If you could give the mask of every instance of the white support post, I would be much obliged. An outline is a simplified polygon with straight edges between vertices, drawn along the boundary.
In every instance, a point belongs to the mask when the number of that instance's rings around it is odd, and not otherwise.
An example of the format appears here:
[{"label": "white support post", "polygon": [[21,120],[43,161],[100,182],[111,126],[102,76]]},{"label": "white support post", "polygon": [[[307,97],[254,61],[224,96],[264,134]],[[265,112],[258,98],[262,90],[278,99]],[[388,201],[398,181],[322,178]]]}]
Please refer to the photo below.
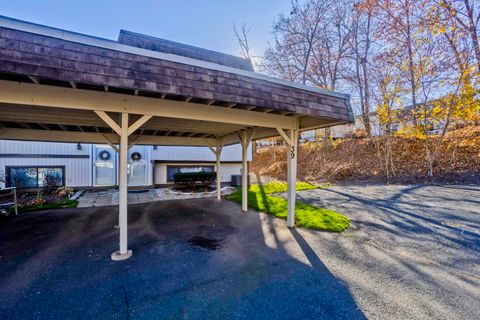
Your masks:
[{"label": "white support post", "polygon": [[248,210],[248,171],[247,154],[248,146],[249,142],[247,138],[247,133],[248,132],[245,131],[241,132],[240,137],[242,148],[242,211],[245,212]]},{"label": "white support post", "polygon": [[287,223],[288,227],[295,227],[295,214],[296,192],[297,163],[298,132],[298,130],[289,130],[289,138],[290,142],[287,157],[288,157],[287,164],[288,169],[287,178],[287,190],[288,210]]},{"label": "white support post", "polygon": [[217,139],[217,143],[215,152],[216,158],[216,186],[217,196],[217,200],[221,201],[221,154],[223,146],[221,141]]},{"label": "white support post", "polygon": [[119,174],[119,220],[120,242],[120,250],[112,254],[112,260],[123,260],[127,259],[132,255],[132,251],[128,249],[127,244],[128,246],[128,214],[127,212],[128,208],[127,203],[128,191],[127,187],[128,176],[127,172],[128,158],[128,113],[121,113],[120,141],[119,154],[120,159]]},{"label": "white support post", "polygon": [[17,194],[17,187],[14,187],[13,192],[14,196],[15,210],[15,215],[18,215],[18,209]]},{"label": "white support post", "polygon": [[120,138],[120,144],[118,149],[111,140],[105,135],[104,136],[111,147],[119,153],[120,162],[119,167],[119,231],[120,235],[119,244],[120,249],[111,255],[112,260],[118,261],[127,259],[132,256],[132,251],[128,249],[128,171],[128,149],[133,146],[140,136],[138,136],[129,146],[128,137],[132,134],[153,117],[150,115],[144,115],[129,127],[129,115],[126,111],[121,113],[121,123],[119,126],[105,111],[94,110],[94,112],[118,134]]},{"label": "white support post", "polygon": [[215,154],[216,160],[216,184],[217,200],[221,200],[221,154],[223,147],[223,138],[217,138],[215,148],[211,145],[209,141],[205,139],[205,141],[209,149]]}]

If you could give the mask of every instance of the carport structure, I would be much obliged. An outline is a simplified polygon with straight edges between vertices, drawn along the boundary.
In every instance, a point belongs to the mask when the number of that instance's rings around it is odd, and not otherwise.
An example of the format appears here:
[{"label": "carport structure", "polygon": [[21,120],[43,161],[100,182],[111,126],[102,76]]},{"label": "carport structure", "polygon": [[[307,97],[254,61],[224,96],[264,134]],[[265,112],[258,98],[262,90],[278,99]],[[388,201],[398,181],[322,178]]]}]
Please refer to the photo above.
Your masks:
[{"label": "carport structure", "polygon": [[[282,80],[255,73],[249,60],[122,30],[117,42],[30,23],[0,16],[0,139],[86,143],[108,143],[119,152],[119,211],[120,249],[111,256],[117,260],[128,258],[132,254],[127,245],[127,172],[128,168],[127,149],[134,144],[152,145],[207,146],[215,153],[217,161],[217,177],[221,174],[220,154],[223,146],[240,143],[243,151],[242,164],[242,210],[247,211],[247,148],[252,140],[281,135],[288,145],[288,226],[294,227],[295,190],[297,163],[297,144],[299,132],[307,130],[348,123],[353,120],[348,95],[327,91]],[[217,178],[217,196],[220,201],[220,179]]]}]

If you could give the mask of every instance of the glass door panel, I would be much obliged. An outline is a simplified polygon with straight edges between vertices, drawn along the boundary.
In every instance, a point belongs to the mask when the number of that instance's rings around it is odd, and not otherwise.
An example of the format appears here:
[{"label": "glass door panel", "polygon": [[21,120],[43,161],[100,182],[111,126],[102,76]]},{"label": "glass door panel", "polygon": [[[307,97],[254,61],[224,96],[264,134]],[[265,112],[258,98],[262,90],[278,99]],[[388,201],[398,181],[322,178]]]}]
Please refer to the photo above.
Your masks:
[{"label": "glass door panel", "polygon": [[94,186],[112,186],[116,184],[116,153],[110,146],[96,145],[94,147]]}]

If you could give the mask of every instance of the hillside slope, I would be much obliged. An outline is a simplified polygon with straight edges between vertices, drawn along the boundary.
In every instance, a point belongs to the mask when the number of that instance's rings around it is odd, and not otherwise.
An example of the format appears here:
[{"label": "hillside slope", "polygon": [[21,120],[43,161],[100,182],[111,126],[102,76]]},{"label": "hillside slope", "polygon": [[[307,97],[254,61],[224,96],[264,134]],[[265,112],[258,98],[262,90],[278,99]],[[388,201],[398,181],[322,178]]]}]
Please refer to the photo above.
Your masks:
[{"label": "hillside slope", "polygon": [[[442,145],[434,167],[434,179],[426,178],[425,146],[420,139],[396,137],[392,138],[392,161],[394,174],[391,178],[390,182],[425,182],[441,180],[448,182],[475,182],[480,179],[479,175],[480,169],[480,126],[459,129],[448,133]],[[381,154],[386,141],[382,136],[371,139],[350,139],[329,142],[301,144],[299,148],[298,179],[308,181],[386,181],[386,170],[384,165],[385,157]],[[266,176],[284,180],[286,176],[286,147],[272,147],[258,150],[251,165],[251,170],[255,175]]]}]

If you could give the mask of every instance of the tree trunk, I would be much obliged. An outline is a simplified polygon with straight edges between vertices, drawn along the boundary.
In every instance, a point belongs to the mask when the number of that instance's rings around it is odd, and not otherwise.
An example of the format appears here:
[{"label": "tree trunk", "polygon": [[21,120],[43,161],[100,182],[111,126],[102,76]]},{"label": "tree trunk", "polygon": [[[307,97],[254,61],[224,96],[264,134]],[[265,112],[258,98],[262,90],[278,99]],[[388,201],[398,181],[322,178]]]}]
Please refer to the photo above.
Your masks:
[{"label": "tree trunk", "polygon": [[367,18],[367,28],[365,34],[366,38],[365,39],[365,49],[362,63],[364,91],[364,117],[363,122],[364,120],[365,129],[367,132],[367,136],[371,138],[372,131],[371,133],[370,112],[370,108],[369,101],[370,103],[369,94],[369,81],[367,69],[368,67],[368,60],[370,45],[370,40],[371,18],[371,13],[369,10]]},{"label": "tree trunk", "polygon": [[417,121],[415,113],[415,109],[417,105],[416,102],[416,76],[414,68],[413,57],[413,52],[411,34],[411,30],[410,11],[408,7],[407,8],[406,16],[407,20],[407,50],[408,54],[409,72],[410,73],[409,80],[412,92],[411,91],[412,99],[412,108],[413,124],[416,125]]},{"label": "tree trunk", "polygon": [[433,162],[429,161],[428,162],[428,174],[427,172],[428,177],[433,177]]},{"label": "tree trunk", "polygon": [[331,128],[329,127],[327,128],[325,128],[324,137],[324,141],[329,141],[331,134]]},{"label": "tree trunk", "polygon": [[478,34],[477,32],[475,18],[473,14],[473,8],[470,3],[469,0],[464,0],[464,3],[467,11],[467,15],[469,23],[469,31],[472,41],[474,51],[477,62],[478,71],[480,72],[480,48],[478,38]]}]

